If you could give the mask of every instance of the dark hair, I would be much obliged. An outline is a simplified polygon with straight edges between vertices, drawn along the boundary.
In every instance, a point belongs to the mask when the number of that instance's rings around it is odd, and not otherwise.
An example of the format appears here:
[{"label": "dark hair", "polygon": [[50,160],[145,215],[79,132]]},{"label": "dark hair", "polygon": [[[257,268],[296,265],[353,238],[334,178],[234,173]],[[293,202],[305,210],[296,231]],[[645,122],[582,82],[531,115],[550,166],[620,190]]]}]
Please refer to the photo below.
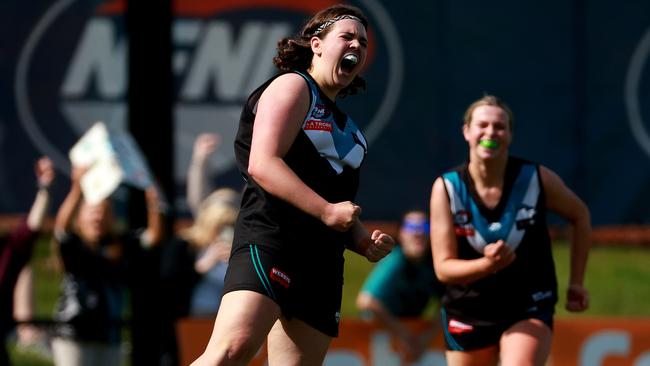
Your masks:
[{"label": "dark hair", "polygon": [[[342,15],[351,15],[357,17],[366,29],[368,28],[368,20],[359,8],[349,5],[339,4],[327,8],[320,11],[310,18],[296,36],[283,38],[279,41],[277,46],[278,52],[273,61],[275,66],[282,71],[289,71],[293,70],[302,71],[307,71],[311,66],[313,55],[311,48],[310,41],[313,36],[322,38],[328,34],[332,27],[327,27],[317,34],[316,33],[317,29],[327,21]],[[338,96],[342,97],[357,94],[360,89],[365,91],[366,87],[366,83],[364,79],[357,75],[351,83],[339,92]]]}]

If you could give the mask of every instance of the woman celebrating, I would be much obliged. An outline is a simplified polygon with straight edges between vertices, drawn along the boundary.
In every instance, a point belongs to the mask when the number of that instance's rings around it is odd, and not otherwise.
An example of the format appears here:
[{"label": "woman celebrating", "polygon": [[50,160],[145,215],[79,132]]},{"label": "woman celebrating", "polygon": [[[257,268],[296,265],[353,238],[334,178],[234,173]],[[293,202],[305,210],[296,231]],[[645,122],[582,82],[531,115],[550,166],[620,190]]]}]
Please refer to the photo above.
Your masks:
[{"label": "woman celebrating", "polygon": [[247,365],[267,337],[269,365],[314,365],[322,363],[332,337],[337,337],[343,279],[343,252],[346,246],[375,262],[389,253],[395,243],[392,238],[376,229],[370,236],[358,219],[362,209],[353,202],[359,182],[359,170],[367,151],[367,142],[357,125],[334,104],[337,97],[353,94],[366,84],[358,75],[366,59],[367,49],[367,20],[360,10],[351,6],[337,5],[321,11],[310,19],[296,38],[285,38],[280,41],[274,63],[283,73],[266,82],[250,96],[243,110],[235,145],[238,166],[246,182],[225,283],[224,293],[211,338],[204,353],[193,365]]},{"label": "woman celebrating", "polygon": [[558,175],[547,168],[509,155],[508,150],[512,137],[513,118],[511,110],[498,98],[488,95],[470,105],[464,116],[463,135],[469,146],[469,162],[442,175],[433,184],[431,200],[431,237],[436,274],[447,286],[441,313],[447,349],[447,361],[450,366],[467,365],[544,365],[550,351],[554,309],[557,298],[557,283],[546,219],[547,210],[553,211],[569,221],[572,228],[571,267],[566,308],[571,311],[585,311],[588,306],[588,294],[583,285],[591,234],[590,215],[587,207],[563,182]]}]

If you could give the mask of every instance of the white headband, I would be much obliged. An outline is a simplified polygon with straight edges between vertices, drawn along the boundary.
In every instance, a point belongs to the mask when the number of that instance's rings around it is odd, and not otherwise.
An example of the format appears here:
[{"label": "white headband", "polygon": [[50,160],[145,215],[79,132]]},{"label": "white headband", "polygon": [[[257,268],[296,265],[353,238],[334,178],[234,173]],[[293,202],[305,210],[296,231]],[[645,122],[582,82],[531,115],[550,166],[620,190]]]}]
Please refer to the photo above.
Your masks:
[{"label": "white headband", "polygon": [[324,22],[317,28],[313,34],[313,36],[317,36],[319,34],[327,28],[336,22],[341,20],[348,19],[355,20],[363,24],[363,22],[357,17],[353,15],[349,15],[345,14],[346,15],[341,15],[334,18],[328,20]]}]

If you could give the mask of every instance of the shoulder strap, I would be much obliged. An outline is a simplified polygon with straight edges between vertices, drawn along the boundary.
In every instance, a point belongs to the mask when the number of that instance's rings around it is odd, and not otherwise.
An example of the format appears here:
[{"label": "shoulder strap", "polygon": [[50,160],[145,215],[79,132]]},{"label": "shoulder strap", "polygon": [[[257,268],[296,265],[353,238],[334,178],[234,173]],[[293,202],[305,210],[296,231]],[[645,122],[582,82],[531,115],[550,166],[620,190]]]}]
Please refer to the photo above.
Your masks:
[{"label": "shoulder strap", "polygon": [[451,211],[457,235],[465,236],[472,247],[480,253],[488,243],[492,243],[502,239],[514,250],[519,246],[529,224],[533,224],[536,212],[535,208],[540,195],[540,189],[536,166],[532,164],[523,164],[517,177],[502,216],[497,222],[488,222],[481,214],[476,204],[470,195],[467,187],[457,171],[448,172],[442,175],[449,198]]}]

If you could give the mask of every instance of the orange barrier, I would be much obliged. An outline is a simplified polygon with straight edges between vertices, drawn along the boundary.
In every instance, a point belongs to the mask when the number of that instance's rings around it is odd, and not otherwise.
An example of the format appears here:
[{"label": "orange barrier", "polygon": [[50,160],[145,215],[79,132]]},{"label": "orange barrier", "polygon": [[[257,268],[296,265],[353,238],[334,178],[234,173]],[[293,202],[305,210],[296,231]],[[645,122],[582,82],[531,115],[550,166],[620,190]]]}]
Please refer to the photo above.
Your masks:
[{"label": "orange barrier", "polygon": [[[614,318],[556,318],[552,352],[548,366],[650,366],[650,319]],[[400,361],[395,345],[386,331],[374,324],[355,319],[342,319],[340,337],[334,340],[328,352],[324,365],[329,366],[401,366]],[[187,365],[201,353],[206,345],[212,329],[213,320],[183,319],[178,324],[179,345],[182,365]],[[443,339],[439,335],[432,343],[428,352],[418,362],[410,365],[434,366],[445,365]],[[257,366],[265,365],[266,355],[265,346],[250,365]],[[427,326],[424,320],[407,321],[411,328],[421,330]]]},{"label": "orange barrier", "polygon": [[551,357],[553,366],[646,366],[650,365],[650,319],[646,318],[575,318],[571,319],[557,319]]}]

